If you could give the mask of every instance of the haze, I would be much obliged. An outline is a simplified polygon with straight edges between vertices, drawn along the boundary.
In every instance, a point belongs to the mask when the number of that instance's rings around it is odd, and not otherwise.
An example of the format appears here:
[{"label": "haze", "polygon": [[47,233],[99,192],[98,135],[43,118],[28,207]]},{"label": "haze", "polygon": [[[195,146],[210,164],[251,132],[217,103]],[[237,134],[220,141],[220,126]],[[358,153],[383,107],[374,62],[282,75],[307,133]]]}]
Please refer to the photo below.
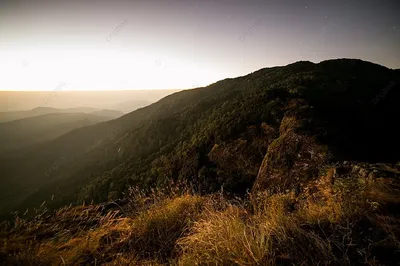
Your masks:
[{"label": "haze", "polygon": [[29,110],[38,107],[67,108],[88,107],[100,109],[108,109],[120,111],[124,113],[128,113],[157,101],[163,97],[177,91],[178,90],[130,90],[118,91],[114,90],[104,91],[72,91],[62,90],[62,87],[58,87],[55,91],[0,91],[0,112],[25,110]]},{"label": "haze", "polygon": [[242,1],[234,0],[182,1],[161,1],[1,1],[0,6],[0,90],[39,91],[69,90],[113,90],[180,89],[204,86],[221,79],[243,75],[263,67],[288,64],[299,60],[321,61],[326,59],[349,57],[371,61],[393,68],[400,68],[399,1],[314,1]]},{"label": "haze", "polygon": [[268,265],[399,265],[400,221],[400,50],[400,0],[62,0],[0,0],[0,261],[1,265]]}]

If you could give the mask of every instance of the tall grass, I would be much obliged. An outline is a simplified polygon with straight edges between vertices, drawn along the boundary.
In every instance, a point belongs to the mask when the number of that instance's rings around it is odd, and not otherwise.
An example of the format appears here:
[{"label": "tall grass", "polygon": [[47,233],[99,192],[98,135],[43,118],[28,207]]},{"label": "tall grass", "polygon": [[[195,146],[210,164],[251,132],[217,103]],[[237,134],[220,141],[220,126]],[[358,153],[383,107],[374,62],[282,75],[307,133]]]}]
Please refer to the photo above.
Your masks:
[{"label": "tall grass", "polygon": [[250,213],[241,206],[229,206],[226,210],[218,212],[209,210],[203,219],[194,225],[189,236],[183,238],[179,240],[183,254],[180,260],[180,265],[273,265],[283,263],[301,262],[309,265],[322,263],[331,264],[334,260],[334,256],[328,243],[324,242],[319,236],[314,233],[301,228],[301,223],[295,215],[287,212],[288,195],[277,195],[272,197],[268,197],[257,203],[256,213]]},{"label": "tall grass", "polygon": [[147,192],[132,188],[126,196],[127,202],[64,208],[52,213],[44,209],[33,220],[17,219],[13,227],[8,227],[1,231],[0,258],[6,265],[150,265],[348,265],[352,264],[385,265],[394,263],[399,259],[400,218],[388,212],[396,209],[400,202],[396,196],[399,191],[388,185],[385,180],[371,183],[354,179],[337,179],[333,183],[330,171],[310,185],[310,189],[305,189],[300,195],[290,191],[282,194],[270,194],[266,193],[252,194],[246,199],[229,199],[221,193],[203,196],[194,194],[191,190],[174,185],[166,189],[158,189]]}]

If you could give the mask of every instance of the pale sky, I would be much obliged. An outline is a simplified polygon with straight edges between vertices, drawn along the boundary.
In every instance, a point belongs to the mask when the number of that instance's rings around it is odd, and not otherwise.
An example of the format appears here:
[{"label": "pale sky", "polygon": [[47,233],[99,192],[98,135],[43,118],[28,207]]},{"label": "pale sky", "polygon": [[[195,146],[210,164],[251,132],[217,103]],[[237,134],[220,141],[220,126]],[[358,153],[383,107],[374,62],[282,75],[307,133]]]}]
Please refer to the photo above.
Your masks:
[{"label": "pale sky", "polygon": [[0,1],[0,90],[121,90],[144,89],[180,89],[204,86],[222,79],[244,75],[264,67],[288,64],[300,60],[319,61],[335,58],[357,58],[381,64],[391,68],[400,68],[400,1],[375,1],[371,0],[345,1],[253,0],[224,0],[104,1]]}]

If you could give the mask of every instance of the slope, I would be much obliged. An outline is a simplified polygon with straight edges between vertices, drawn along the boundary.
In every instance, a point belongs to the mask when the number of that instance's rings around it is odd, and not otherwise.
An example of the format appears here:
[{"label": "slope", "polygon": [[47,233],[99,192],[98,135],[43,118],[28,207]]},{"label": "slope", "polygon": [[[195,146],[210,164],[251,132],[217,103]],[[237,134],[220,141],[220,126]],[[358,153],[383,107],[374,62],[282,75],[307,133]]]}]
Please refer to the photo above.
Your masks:
[{"label": "slope", "polygon": [[[120,197],[127,186],[136,185],[143,187],[160,186],[173,180],[188,180],[193,183],[196,190],[202,193],[212,192],[223,186],[226,191],[240,194],[251,188],[256,180],[256,190],[268,188],[269,179],[281,181],[285,175],[271,172],[271,166],[281,167],[281,172],[294,168],[289,175],[294,184],[285,184],[277,189],[303,189],[301,183],[311,180],[320,174],[318,170],[340,161],[399,162],[400,141],[397,137],[400,132],[395,122],[400,112],[397,102],[399,98],[399,73],[381,66],[359,60],[339,59],[319,63],[299,62],[283,67],[266,68],[242,77],[220,81],[207,87],[184,91],[167,96],[158,102],[112,121],[73,131],[28,154],[2,160],[0,164],[0,170],[5,173],[5,180],[22,180],[29,172],[30,188],[19,208],[35,207],[44,200],[52,200],[48,204],[53,207],[85,201],[99,202]],[[69,157],[48,179],[44,174],[56,159]],[[300,182],[295,181],[298,176],[307,176]],[[17,167],[23,162],[24,170]],[[25,187],[20,187],[17,191],[24,191]]]}]

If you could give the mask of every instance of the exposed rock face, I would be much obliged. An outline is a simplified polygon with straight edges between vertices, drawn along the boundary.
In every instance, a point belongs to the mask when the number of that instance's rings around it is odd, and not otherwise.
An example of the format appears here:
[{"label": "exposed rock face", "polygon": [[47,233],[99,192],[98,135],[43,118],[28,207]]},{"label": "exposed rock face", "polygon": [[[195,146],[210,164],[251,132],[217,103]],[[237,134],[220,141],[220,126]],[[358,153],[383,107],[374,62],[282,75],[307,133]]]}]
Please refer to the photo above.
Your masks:
[{"label": "exposed rock face", "polygon": [[312,112],[312,108],[307,105],[304,101],[292,100],[285,109],[286,111],[285,115],[281,121],[279,129],[279,136],[269,146],[258,173],[256,181],[253,187],[253,191],[268,190],[272,192],[282,192],[288,190],[294,190],[298,191],[303,184],[318,176],[321,167],[329,161],[330,154],[327,146],[319,143],[316,136],[311,135],[307,130],[310,126],[311,121],[309,117]]},{"label": "exposed rock face", "polygon": [[311,136],[307,136],[298,132],[302,124],[296,117],[290,116],[286,116],[282,121],[280,128],[280,136],[272,142],[268,149],[268,151],[264,158],[261,166],[253,190],[259,190],[266,189],[276,191],[284,191],[288,189],[297,189],[299,185],[318,176],[320,167],[327,162],[329,152],[326,146],[318,144],[315,137]]},{"label": "exposed rock face", "polygon": [[368,163],[356,161],[337,160],[334,156],[330,146],[323,144],[319,141],[318,134],[311,134],[316,131],[312,129],[316,124],[310,125],[307,115],[287,112],[281,122],[279,130],[279,136],[271,143],[259,169],[257,177],[253,187],[253,192],[267,192],[271,193],[282,192],[293,192],[297,195],[297,199],[305,204],[316,204],[328,209],[337,204],[341,206],[344,201],[344,197],[357,193],[370,200],[366,203],[369,207],[385,209],[385,211],[398,214],[399,200],[394,195],[400,193],[399,179],[400,175],[398,164],[382,163]]}]

